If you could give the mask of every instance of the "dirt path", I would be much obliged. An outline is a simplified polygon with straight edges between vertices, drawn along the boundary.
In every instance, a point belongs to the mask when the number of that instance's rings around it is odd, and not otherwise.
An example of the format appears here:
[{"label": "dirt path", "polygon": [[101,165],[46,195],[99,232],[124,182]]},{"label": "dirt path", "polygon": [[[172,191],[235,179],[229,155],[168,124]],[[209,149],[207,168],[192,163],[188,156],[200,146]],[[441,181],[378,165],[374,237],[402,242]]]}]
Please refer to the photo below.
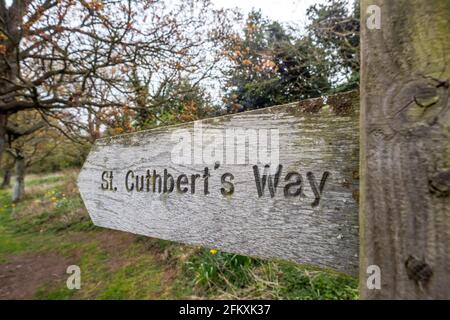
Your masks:
[{"label": "dirt path", "polygon": [[[68,256],[52,253],[27,252],[8,256],[5,263],[0,263],[0,299],[31,299],[36,298],[36,292],[41,288],[64,288],[68,277],[66,270],[69,265],[78,265],[84,254],[78,250],[72,250]],[[81,244],[95,243],[101,250],[107,254],[107,259],[102,262],[106,272],[112,273],[131,263],[125,258],[128,251],[136,242],[136,236],[126,233],[107,230],[92,232],[81,232],[63,236],[65,241]],[[157,252],[143,245],[138,245],[138,255],[149,255],[157,265],[149,265],[149,268],[161,269],[161,273],[154,276],[158,286],[150,293],[153,298],[157,299],[163,292],[162,288],[168,287],[175,277],[174,269],[164,263],[161,252]]]},{"label": "dirt path", "polygon": [[32,299],[38,289],[44,285],[55,286],[64,282],[67,277],[65,272],[68,265],[72,264],[69,259],[56,254],[25,253],[15,256],[11,256],[6,264],[0,264],[0,299]]}]

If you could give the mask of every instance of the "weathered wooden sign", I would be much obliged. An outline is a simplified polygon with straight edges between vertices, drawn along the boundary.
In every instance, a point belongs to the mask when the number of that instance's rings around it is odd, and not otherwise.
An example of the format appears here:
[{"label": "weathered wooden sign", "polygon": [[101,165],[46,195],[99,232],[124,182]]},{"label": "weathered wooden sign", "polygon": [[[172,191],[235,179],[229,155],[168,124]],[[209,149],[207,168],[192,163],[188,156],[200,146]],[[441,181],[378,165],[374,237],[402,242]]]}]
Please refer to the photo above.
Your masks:
[{"label": "weathered wooden sign", "polygon": [[301,263],[327,267],[356,275],[358,268],[358,176],[359,132],[358,128],[359,98],[355,92],[322,99],[316,99],[173,126],[160,128],[98,140],[89,155],[78,178],[78,185],[83,199],[93,221],[96,225],[169,240],[215,248],[225,251],[255,256],[286,259]]}]

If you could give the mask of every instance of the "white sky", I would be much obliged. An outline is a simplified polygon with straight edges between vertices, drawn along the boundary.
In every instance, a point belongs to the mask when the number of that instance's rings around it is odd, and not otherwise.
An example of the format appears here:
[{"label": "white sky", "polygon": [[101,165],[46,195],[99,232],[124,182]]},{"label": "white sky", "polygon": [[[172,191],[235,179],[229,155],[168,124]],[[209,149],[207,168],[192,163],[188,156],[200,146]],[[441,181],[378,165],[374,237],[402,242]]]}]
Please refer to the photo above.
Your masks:
[{"label": "white sky", "polygon": [[[304,24],[307,22],[306,13],[307,8],[312,5],[318,3],[323,3],[327,0],[211,0],[217,8],[240,8],[245,15],[253,9],[251,8],[261,9],[263,15],[268,17],[271,19],[282,22]],[[7,7],[11,4],[13,0],[6,0]]]},{"label": "white sky", "polygon": [[[233,8],[237,7],[241,9],[244,14],[250,12],[252,8],[261,9],[263,14],[263,15],[275,20],[279,20],[281,22],[288,22],[301,23],[306,22],[306,9],[310,6],[317,3],[324,3],[326,0],[210,0],[219,8]],[[11,4],[13,0],[6,0],[7,6]]]},{"label": "white sky", "polygon": [[263,15],[273,20],[277,20],[281,22],[304,24],[307,22],[306,13],[307,8],[312,5],[326,2],[326,0],[211,0],[217,8],[233,8],[237,7],[241,9],[244,14],[246,14],[252,10],[252,8],[261,9]]}]

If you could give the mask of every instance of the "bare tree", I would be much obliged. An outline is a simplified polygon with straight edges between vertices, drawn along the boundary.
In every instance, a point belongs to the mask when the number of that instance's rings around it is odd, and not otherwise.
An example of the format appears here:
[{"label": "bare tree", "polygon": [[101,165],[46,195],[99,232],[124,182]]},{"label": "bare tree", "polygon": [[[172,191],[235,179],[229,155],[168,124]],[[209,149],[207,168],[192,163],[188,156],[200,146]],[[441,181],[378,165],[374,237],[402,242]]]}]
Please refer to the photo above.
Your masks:
[{"label": "bare tree", "polygon": [[169,5],[162,1],[106,0],[16,0],[8,7],[5,0],[0,0],[0,155],[5,148],[9,115],[29,109],[37,110],[47,124],[61,128],[63,134],[87,132],[89,127],[88,115],[95,115],[101,110],[117,108],[143,108],[128,98],[133,91],[128,84],[133,70],[137,70],[139,77],[146,79],[151,94],[158,97],[168,81],[188,75],[195,83],[214,75],[214,67],[220,60],[220,43],[231,34],[233,15],[227,11],[213,9],[209,0],[193,0],[174,2]]},{"label": "bare tree", "polygon": [[[13,159],[12,164],[7,164],[5,167],[5,173],[4,184],[8,183],[7,179],[10,179],[12,168],[15,167],[16,180],[14,186],[12,196],[12,201],[16,202],[23,198],[25,191],[25,175],[26,167],[30,165],[32,160],[36,158],[34,154],[39,154],[39,140],[43,140],[41,136],[40,138],[35,134],[42,128],[46,127],[46,123],[40,119],[38,112],[21,112],[23,113],[14,115],[12,121],[10,120],[6,128],[6,135],[8,148],[6,149]],[[30,160],[27,162],[28,157]],[[26,150],[31,148],[31,150]]]}]

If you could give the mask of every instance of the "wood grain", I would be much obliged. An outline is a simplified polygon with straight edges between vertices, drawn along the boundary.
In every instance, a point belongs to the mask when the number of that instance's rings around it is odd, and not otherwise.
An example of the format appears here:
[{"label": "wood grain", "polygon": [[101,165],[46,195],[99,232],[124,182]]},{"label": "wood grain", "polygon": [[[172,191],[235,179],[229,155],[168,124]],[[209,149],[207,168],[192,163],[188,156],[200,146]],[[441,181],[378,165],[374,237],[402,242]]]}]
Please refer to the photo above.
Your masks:
[{"label": "wood grain", "polygon": [[[450,56],[450,2],[438,0],[363,0],[361,11],[362,40],[361,121],[362,140],[361,151],[361,254],[360,283],[361,297],[367,299],[409,299],[450,298],[450,197],[450,106],[449,102]],[[381,271],[381,290],[369,290],[366,285],[367,278],[366,269],[369,265],[378,265]],[[381,29],[368,29],[366,25],[368,5],[378,5],[381,9]]]},{"label": "wood grain", "polygon": [[[228,128],[253,129],[279,129],[279,162],[283,167],[278,189],[273,198],[266,190],[262,198],[258,196],[253,168],[254,163],[240,164],[222,164],[216,170],[210,165],[209,194],[205,195],[202,190],[203,185],[199,184],[195,193],[174,191],[169,193],[125,191],[124,178],[129,170],[143,175],[147,169],[161,172],[165,169],[174,176],[185,174],[203,174],[205,164],[179,165],[172,162],[171,153],[174,143],[170,138],[174,130],[185,129],[188,135],[193,132],[194,124],[188,123],[177,126],[166,127],[98,140],[89,155],[78,178],[78,184],[83,200],[95,225],[153,237],[214,248],[225,251],[253,256],[284,259],[306,264],[329,268],[355,275],[358,270],[358,188],[359,139],[358,135],[359,97],[357,93],[352,92],[328,98],[325,104],[322,99],[311,100],[210,119],[200,121],[203,129],[210,128],[223,130]],[[284,197],[285,174],[294,171],[302,176],[302,194],[298,196]],[[234,175],[234,194],[225,196],[221,192],[221,175],[228,172]],[[113,171],[116,191],[106,191],[101,188],[101,176],[103,171]],[[325,171],[329,173],[318,202],[308,179],[313,173],[319,192],[321,179]],[[204,147],[209,143],[207,135],[204,139]],[[261,170],[264,163],[258,163]]]}]

